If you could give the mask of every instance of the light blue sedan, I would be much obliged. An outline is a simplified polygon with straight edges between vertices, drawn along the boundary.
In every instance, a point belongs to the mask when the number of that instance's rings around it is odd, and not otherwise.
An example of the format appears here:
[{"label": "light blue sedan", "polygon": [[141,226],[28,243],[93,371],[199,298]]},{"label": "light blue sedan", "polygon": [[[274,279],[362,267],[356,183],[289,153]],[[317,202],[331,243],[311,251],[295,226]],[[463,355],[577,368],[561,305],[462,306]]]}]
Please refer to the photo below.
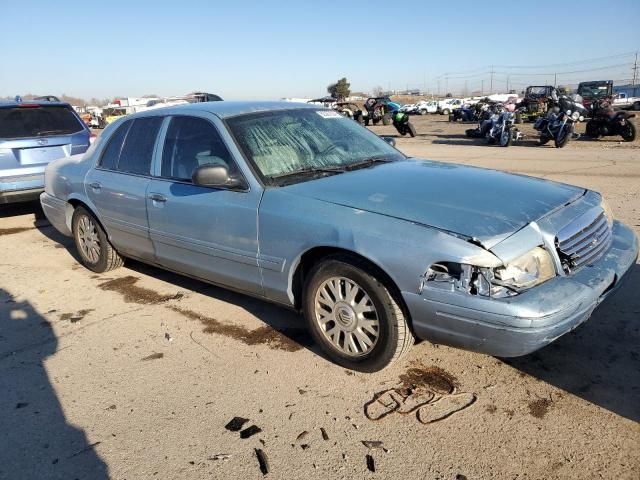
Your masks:
[{"label": "light blue sedan", "polygon": [[521,356],[546,345],[588,319],[595,307],[616,287],[638,256],[638,240],[629,228],[614,220],[610,209],[598,193],[573,186],[496,171],[408,158],[375,134],[335,112],[314,106],[285,103],[213,102],[167,108],[125,117],[109,126],[84,156],[76,156],[49,164],[41,203],[50,222],[63,233],[73,237],[84,266],[99,273],[121,266],[124,258],[132,258],[303,311],[315,339],[331,359],[347,368],[376,372],[399,358],[418,338],[499,356]]}]

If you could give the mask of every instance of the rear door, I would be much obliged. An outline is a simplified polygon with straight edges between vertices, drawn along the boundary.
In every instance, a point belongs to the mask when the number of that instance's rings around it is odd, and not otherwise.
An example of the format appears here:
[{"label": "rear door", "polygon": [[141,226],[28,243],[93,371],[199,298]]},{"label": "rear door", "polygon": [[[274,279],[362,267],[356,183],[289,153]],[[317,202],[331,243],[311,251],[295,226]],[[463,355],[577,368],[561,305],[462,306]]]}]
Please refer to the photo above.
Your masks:
[{"label": "rear door", "polygon": [[48,163],[54,160],[86,151],[89,145],[89,132],[70,106],[65,104],[19,104],[0,107],[0,180],[8,181],[13,177],[22,177],[32,175],[42,182],[44,169]]},{"label": "rear door", "polygon": [[124,121],[110,137],[96,168],[90,170],[85,178],[86,193],[96,207],[99,215],[115,248],[124,254],[145,260],[154,261],[154,250],[150,239],[146,208],[146,193],[150,180],[150,171],[158,134],[163,121],[162,116],[153,116],[133,119]]},{"label": "rear door", "polygon": [[257,190],[237,191],[221,188],[210,188],[193,185],[191,179],[194,169],[203,164],[225,165],[233,174],[240,174],[238,167],[214,123],[216,119],[200,116],[172,116],[168,127],[163,146],[161,159],[154,178],[148,187],[147,206],[151,237],[153,241],[158,263],[170,268],[219,284],[254,293],[262,293],[261,277],[258,265],[257,214],[261,193]]}]

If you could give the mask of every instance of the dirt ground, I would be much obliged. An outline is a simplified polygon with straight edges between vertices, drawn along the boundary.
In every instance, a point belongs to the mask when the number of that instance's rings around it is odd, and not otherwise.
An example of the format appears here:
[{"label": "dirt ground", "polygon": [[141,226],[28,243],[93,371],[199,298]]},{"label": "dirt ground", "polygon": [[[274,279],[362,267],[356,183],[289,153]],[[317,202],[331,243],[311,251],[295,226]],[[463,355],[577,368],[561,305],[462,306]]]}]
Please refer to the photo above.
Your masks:
[{"label": "dirt ground", "polygon": [[[0,479],[104,479],[263,478],[255,448],[266,454],[270,478],[536,479],[575,478],[633,479],[640,470],[640,266],[636,265],[624,286],[599,308],[585,325],[537,353],[509,361],[422,342],[401,363],[373,376],[346,371],[323,358],[302,329],[301,319],[290,311],[135,262],[108,274],[96,275],[79,265],[71,240],[60,235],[48,223],[34,203],[0,208]],[[565,148],[536,147],[532,138],[509,148],[492,147],[463,137],[466,125],[450,124],[441,116],[413,117],[419,134],[415,139],[398,138],[397,147],[411,155],[511,171],[572,183],[599,190],[608,198],[616,215],[640,233],[640,141],[625,145],[616,139],[572,142]],[[379,391],[417,385],[442,396],[441,404],[462,393],[472,404],[438,421],[424,424],[416,413],[394,413],[374,422],[365,417],[365,407]],[[239,432],[224,428],[235,416],[247,419]],[[394,134],[393,127],[372,127],[377,134]],[[378,402],[367,408],[384,408]]]}]

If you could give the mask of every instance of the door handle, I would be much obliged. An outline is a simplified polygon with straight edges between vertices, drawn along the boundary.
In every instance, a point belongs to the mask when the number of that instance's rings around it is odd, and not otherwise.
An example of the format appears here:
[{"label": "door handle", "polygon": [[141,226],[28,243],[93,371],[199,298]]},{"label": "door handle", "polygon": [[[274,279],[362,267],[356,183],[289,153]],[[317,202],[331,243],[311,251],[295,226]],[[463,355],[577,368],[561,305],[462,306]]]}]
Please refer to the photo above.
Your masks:
[{"label": "door handle", "polygon": [[97,190],[101,189],[101,185],[102,186],[100,182],[93,182],[89,184],[89,185],[92,189]]},{"label": "door handle", "polygon": [[148,196],[148,198],[151,200],[157,202],[161,202],[163,203],[167,201],[167,198],[163,195],[157,193],[153,193]]}]

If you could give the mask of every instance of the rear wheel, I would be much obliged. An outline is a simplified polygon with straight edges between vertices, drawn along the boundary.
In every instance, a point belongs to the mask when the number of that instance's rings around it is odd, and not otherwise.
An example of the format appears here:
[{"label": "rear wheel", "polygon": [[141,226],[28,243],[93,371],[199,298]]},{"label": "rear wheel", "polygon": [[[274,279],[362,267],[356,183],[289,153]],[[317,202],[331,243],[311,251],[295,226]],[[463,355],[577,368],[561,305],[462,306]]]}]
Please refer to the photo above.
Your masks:
[{"label": "rear wheel", "polygon": [[586,136],[596,139],[599,137],[598,128],[598,126],[592,121],[588,121],[586,125],[586,127],[585,132]]},{"label": "rear wheel", "polygon": [[449,115],[450,111],[449,109],[444,109],[442,112],[443,115]]},{"label": "rear wheel", "polygon": [[542,135],[539,139],[539,145],[544,146],[542,145],[546,145],[550,140],[550,137]]},{"label": "rear wheel", "polygon": [[631,121],[627,120],[626,125],[622,128],[621,133],[623,140],[627,142],[631,142],[635,140],[636,136],[636,130],[635,126]]},{"label": "rear wheel", "polygon": [[425,109],[421,109],[419,112],[419,114],[424,116],[425,115],[427,114],[427,110]]},{"label": "rear wheel", "polygon": [[72,230],[76,248],[80,256],[81,261],[85,267],[97,273],[103,273],[122,266],[124,262],[122,258],[109,242],[106,234],[94,216],[87,210],[83,207],[77,207],[74,212],[72,220]]},{"label": "rear wheel", "polygon": [[330,359],[343,367],[365,372],[379,371],[397,360],[410,349],[414,342],[414,338],[409,328],[406,316],[387,286],[376,276],[376,272],[364,262],[345,256],[334,256],[326,259],[312,268],[305,285],[303,305],[306,320],[315,340]]},{"label": "rear wheel", "polygon": [[633,110],[640,111],[640,102],[635,102],[633,105]]},{"label": "rear wheel", "polygon": [[408,123],[407,128],[408,126],[408,131],[411,137],[415,137],[416,135],[416,131],[414,125],[410,123]]}]

